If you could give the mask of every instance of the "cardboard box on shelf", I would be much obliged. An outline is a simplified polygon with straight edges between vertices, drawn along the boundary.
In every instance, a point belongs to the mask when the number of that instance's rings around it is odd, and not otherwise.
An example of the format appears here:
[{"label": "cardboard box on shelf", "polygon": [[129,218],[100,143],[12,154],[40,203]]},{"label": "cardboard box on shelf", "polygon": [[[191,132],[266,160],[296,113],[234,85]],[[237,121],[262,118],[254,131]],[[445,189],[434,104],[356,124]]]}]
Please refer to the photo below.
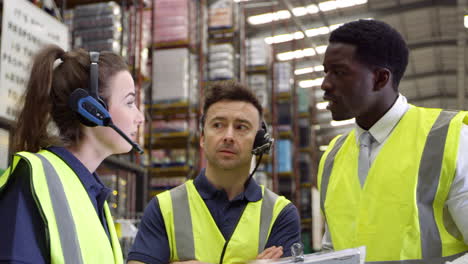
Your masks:
[{"label": "cardboard box on shelf", "polygon": [[178,48],[174,49],[155,50],[153,54],[153,83],[152,102],[160,102],[166,100],[186,100],[190,97],[189,86],[190,75],[189,72],[189,50],[186,48]]},{"label": "cardboard box on shelf", "polygon": [[271,61],[272,51],[271,46],[266,43],[263,38],[254,38],[252,39],[248,39],[247,42],[247,66],[265,66],[269,65]]}]

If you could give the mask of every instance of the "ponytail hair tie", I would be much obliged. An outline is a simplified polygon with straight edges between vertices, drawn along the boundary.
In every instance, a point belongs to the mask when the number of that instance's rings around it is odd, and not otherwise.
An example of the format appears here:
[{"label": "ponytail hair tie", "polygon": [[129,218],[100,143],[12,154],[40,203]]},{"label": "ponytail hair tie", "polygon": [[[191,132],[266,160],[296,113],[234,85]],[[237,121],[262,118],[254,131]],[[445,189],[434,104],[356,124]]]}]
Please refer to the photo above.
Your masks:
[{"label": "ponytail hair tie", "polygon": [[62,52],[54,62],[53,66],[53,70],[54,69],[60,65],[60,64],[64,62],[65,52]]}]

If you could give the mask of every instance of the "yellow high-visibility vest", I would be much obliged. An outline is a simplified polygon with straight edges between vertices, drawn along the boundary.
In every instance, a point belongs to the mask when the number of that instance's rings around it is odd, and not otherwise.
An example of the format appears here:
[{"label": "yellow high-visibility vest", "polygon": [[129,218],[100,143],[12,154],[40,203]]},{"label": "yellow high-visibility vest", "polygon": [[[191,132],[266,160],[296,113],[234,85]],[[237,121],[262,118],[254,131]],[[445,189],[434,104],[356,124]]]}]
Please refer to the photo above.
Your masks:
[{"label": "yellow high-visibility vest", "polygon": [[286,205],[290,203],[286,198],[277,195],[261,185],[263,196],[258,202],[248,202],[230,239],[226,241],[211,215],[205,203],[194,186],[193,181],[189,180],[184,184],[173,189],[157,195],[160,207],[168,237],[170,249],[170,261],[196,260],[209,263],[223,263],[227,264],[240,263],[255,259],[259,253],[263,252],[273,225],[277,217]]},{"label": "yellow high-visibility vest", "polygon": [[468,123],[467,112],[455,112],[411,106],[390,135],[372,164],[362,189],[359,181],[358,172],[359,146],[356,141],[355,130],[351,131],[348,135],[335,138],[322,158],[319,168],[318,185],[321,195],[321,208],[328,225],[333,245],[336,250],[355,247],[363,245],[367,246],[366,255],[366,262],[391,263],[442,263],[455,258],[468,251],[463,239],[447,229],[444,223],[449,215],[444,206],[455,174],[459,141],[462,125]]},{"label": "yellow high-visibility vest", "polygon": [[57,264],[66,263],[86,264],[91,263],[101,264],[106,263],[123,264],[123,256],[107,202],[104,203],[104,211],[111,239],[110,240],[86,191],[77,175],[62,159],[51,152],[46,150],[42,150],[38,153],[20,152],[14,156],[12,164],[0,178],[0,189],[5,187],[11,174],[15,169],[21,159],[25,160],[31,169],[31,187],[32,193],[44,222],[46,238],[49,245],[51,263]]}]

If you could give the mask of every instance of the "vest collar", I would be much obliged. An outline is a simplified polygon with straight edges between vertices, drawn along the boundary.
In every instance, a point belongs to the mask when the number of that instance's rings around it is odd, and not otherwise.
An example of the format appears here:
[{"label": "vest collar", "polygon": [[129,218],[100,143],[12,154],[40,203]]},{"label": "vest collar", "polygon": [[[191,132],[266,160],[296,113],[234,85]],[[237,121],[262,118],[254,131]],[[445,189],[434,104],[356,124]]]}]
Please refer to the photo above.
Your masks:
[{"label": "vest collar", "polygon": [[66,148],[56,146],[52,146],[45,149],[53,153],[62,159],[76,174],[82,183],[86,190],[96,190],[96,192],[101,192],[107,197],[111,190],[104,185],[100,180],[96,173],[92,173],[70,152]]},{"label": "vest collar", "polygon": [[[407,99],[403,95],[399,94],[398,98],[390,109],[371,127],[368,131],[377,142],[381,144],[388,138],[390,134],[403,116],[409,108],[409,104],[407,103]],[[355,135],[357,144],[359,144],[359,137],[366,131],[362,128],[356,123],[355,125],[356,131]]]},{"label": "vest collar", "polygon": [[[213,199],[216,197],[217,193],[222,192],[226,195],[224,191],[216,189],[208,180],[205,175],[205,169],[203,169],[198,176],[194,179],[194,184],[201,197],[205,200],[208,199]],[[251,176],[247,181],[245,185],[245,190],[236,197],[235,196],[234,200],[246,200],[249,202],[254,202],[259,201],[262,197],[262,191],[260,185],[257,184],[255,180]]]}]

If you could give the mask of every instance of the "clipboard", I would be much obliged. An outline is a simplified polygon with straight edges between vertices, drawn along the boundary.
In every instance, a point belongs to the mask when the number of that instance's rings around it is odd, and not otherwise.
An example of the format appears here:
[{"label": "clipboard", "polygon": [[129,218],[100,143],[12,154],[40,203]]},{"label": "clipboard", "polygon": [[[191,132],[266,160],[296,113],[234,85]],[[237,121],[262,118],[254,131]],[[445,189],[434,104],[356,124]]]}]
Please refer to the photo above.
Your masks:
[{"label": "clipboard", "polygon": [[293,256],[279,259],[277,260],[257,260],[249,262],[251,264],[364,264],[366,255],[366,248],[365,246],[337,251],[329,251],[303,255],[303,247],[301,243],[296,243],[290,248]]}]

